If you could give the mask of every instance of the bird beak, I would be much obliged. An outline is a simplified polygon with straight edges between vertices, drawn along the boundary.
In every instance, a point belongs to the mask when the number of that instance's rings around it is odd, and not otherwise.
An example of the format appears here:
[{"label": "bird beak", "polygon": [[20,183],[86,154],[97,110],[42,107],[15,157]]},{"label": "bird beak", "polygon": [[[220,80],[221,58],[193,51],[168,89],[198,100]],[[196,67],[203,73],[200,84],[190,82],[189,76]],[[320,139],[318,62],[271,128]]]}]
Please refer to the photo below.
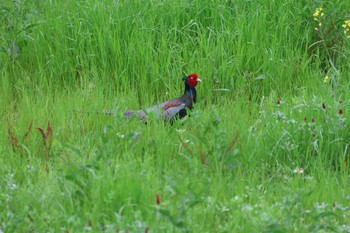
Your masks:
[{"label": "bird beak", "polygon": [[202,82],[202,80],[198,78],[195,80],[198,82]]}]

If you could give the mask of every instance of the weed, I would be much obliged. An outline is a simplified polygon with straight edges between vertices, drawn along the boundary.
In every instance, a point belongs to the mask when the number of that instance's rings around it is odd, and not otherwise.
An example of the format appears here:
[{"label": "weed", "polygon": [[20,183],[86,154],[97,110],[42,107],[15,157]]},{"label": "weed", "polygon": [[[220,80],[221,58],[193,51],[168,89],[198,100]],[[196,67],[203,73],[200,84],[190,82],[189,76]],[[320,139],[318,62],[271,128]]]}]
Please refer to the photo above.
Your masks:
[{"label": "weed", "polygon": [[[0,232],[222,232],[349,232],[349,132],[350,66],[348,1],[297,1],[287,0],[265,1],[172,1],[168,0],[140,1],[15,1],[5,0],[0,5],[0,121],[9,123],[0,125]],[[145,124],[135,119],[123,119],[122,111],[151,105],[182,93],[182,76],[196,71],[204,81],[198,89],[198,100],[190,116],[167,125],[152,118]],[[110,115],[94,113],[104,109],[113,109]],[[42,119],[51,119],[44,127]]]}]

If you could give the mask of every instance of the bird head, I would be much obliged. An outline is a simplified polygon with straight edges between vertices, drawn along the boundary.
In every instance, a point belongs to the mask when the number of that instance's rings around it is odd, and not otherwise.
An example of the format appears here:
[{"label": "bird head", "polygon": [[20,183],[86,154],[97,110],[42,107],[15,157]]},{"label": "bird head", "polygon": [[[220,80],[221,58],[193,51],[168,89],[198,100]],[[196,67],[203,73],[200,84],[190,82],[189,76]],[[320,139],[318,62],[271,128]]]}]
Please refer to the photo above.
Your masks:
[{"label": "bird head", "polygon": [[194,74],[191,74],[187,76],[183,79],[185,83],[186,84],[187,84],[191,87],[196,87],[199,81],[200,82],[202,81],[199,79],[197,74],[193,73]]}]

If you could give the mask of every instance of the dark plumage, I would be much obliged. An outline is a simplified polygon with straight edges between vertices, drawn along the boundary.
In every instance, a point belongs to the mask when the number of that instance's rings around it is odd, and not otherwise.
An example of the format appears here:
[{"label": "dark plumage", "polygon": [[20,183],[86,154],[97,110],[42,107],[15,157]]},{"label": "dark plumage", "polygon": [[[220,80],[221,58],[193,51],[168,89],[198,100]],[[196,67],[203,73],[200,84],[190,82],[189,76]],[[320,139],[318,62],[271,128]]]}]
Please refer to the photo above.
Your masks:
[{"label": "dark plumage", "polygon": [[157,117],[162,119],[166,121],[169,121],[177,117],[181,118],[187,115],[186,108],[191,109],[193,108],[193,104],[196,103],[197,94],[195,88],[200,80],[197,74],[191,74],[183,78],[185,86],[185,90],[183,95],[177,98],[172,99],[161,103],[157,105],[147,108],[143,111],[144,110],[128,110],[124,112],[124,118],[131,118],[136,115],[138,119],[142,120],[147,119],[148,113],[152,112],[156,113]]}]

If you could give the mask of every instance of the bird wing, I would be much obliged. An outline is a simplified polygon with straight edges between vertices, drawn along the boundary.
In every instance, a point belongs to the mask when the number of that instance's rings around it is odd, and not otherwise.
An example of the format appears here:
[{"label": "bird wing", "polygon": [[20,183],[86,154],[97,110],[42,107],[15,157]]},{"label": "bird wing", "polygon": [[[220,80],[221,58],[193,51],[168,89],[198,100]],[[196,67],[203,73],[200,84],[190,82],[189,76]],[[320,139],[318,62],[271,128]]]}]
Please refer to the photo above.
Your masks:
[{"label": "bird wing", "polygon": [[164,102],[162,107],[164,111],[168,110],[170,108],[182,106],[184,104],[186,104],[184,102],[178,99],[173,99],[171,100],[170,100],[166,102]]},{"label": "bird wing", "polygon": [[174,116],[180,112],[180,110],[184,109],[186,106],[183,102],[182,104],[170,107],[168,107],[165,111],[164,109],[163,116],[163,120],[167,121],[171,120]]}]

